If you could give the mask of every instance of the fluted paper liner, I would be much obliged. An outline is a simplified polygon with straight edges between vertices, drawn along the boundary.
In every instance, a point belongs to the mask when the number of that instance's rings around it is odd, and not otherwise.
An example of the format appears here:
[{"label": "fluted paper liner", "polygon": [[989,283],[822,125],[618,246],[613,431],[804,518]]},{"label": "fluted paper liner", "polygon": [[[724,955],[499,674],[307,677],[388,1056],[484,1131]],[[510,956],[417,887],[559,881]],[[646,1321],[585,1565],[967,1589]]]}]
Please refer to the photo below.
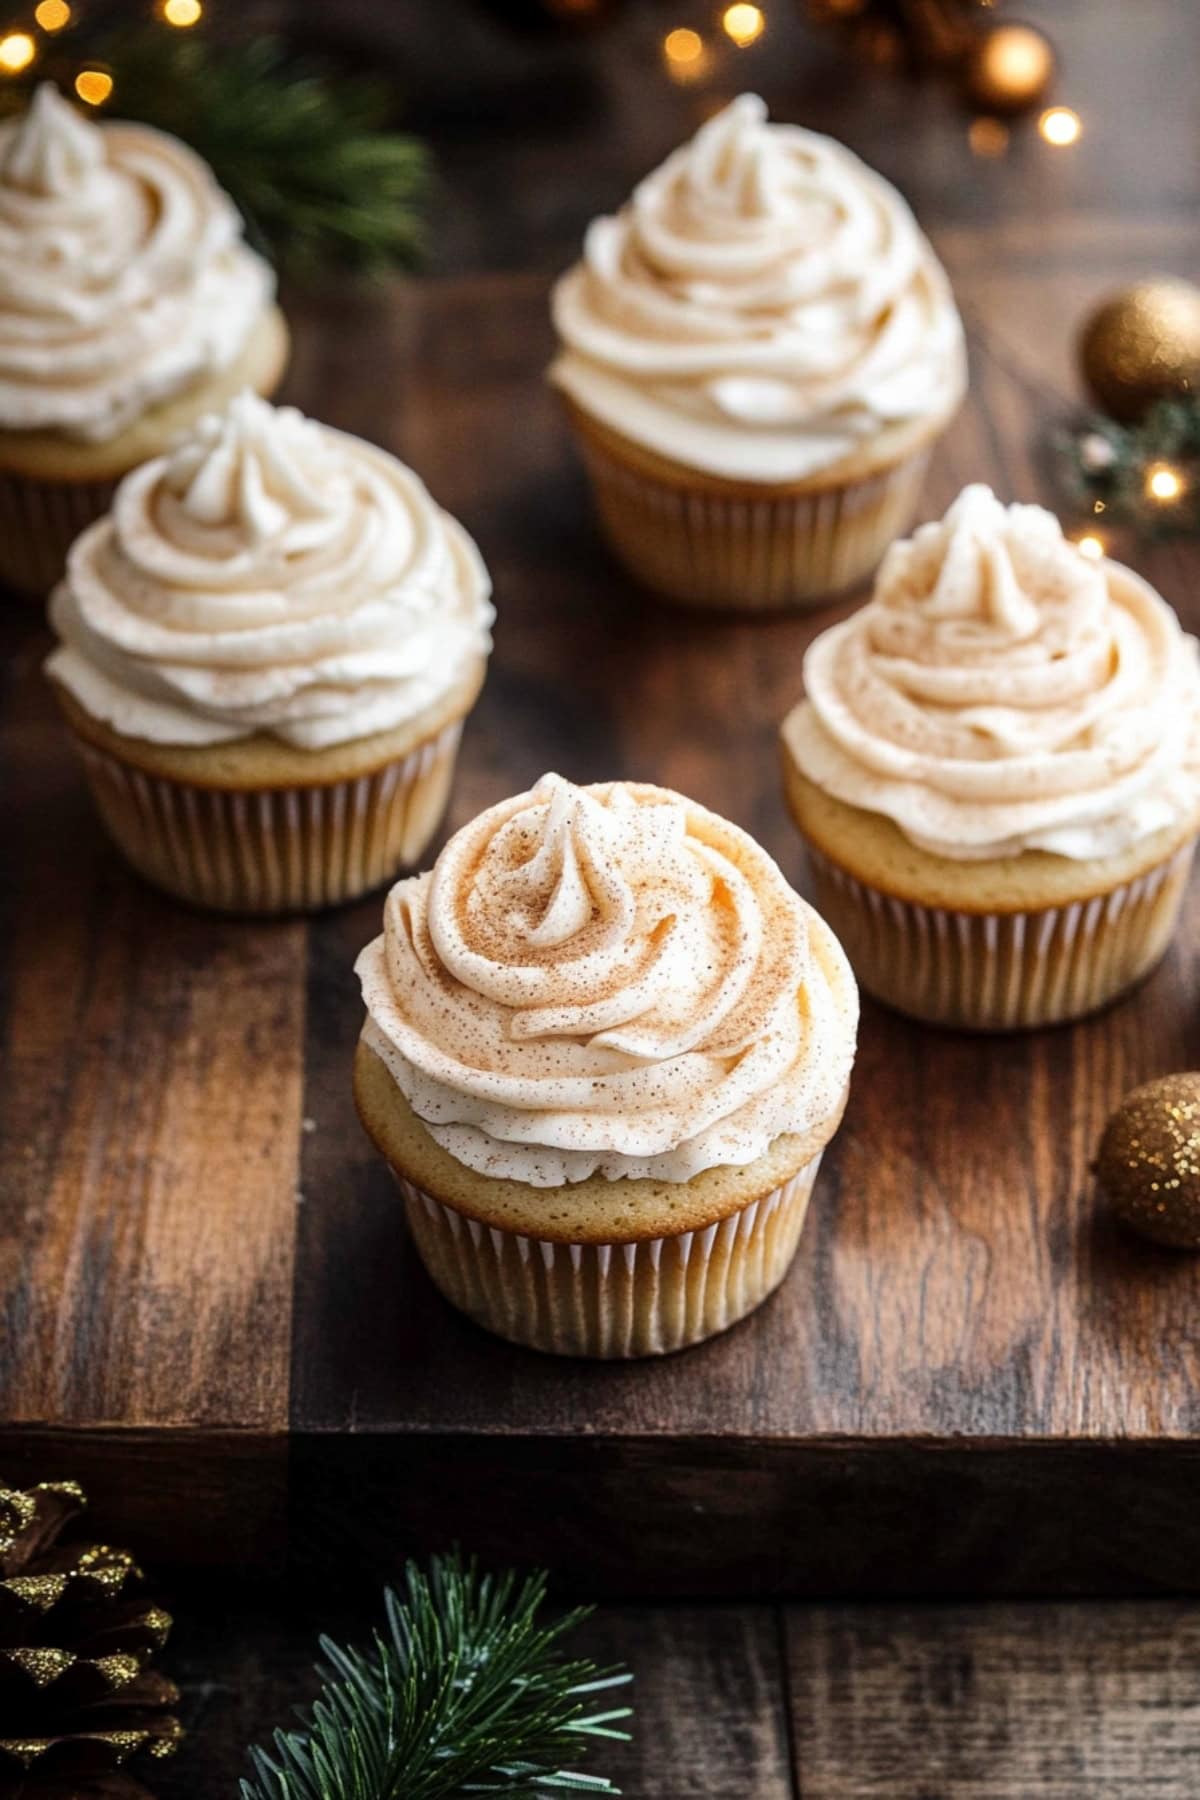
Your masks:
[{"label": "fluted paper liner", "polygon": [[762,611],[809,607],[860,582],[873,572],[891,542],[911,525],[930,452],[928,442],[885,469],[840,483],[749,498],[739,488],[728,496],[698,484],[694,489],[662,480],[621,460],[608,444],[576,423],[602,529],[614,553],[641,582],[666,598],[702,607]]},{"label": "fluted paper liner", "polygon": [[553,1242],[486,1225],[441,1203],[394,1171],[404,1196],[410,1229],[429,1274],[446,1298],[479,1324],[516,1343],[554,1354],[609,1359],[662,1355],[692,1345],[727,1329],[758,1306],[781,1282],[795,1254],[821,1158],[820,1152],[785,1184],[708,1228],[646,1240],[600,1244]]},{"label": "fluted paper liner", "polygon": [[109,833],[133,866],[150,882],[194,904],[234,913],[269,914],[315,909],[347,901],[392,879],[401,868],[415,865],[438,827],[447,804],[462,726],[459,719],[405,757],[362,775],[329,784],[243,791],[222,789],[151,775],[77,737],[90,789]]},{"label": "fluted paper liner", "polygon": [[1085,1016],[1112,1001],[1151,971],[1165,953],[1179,916],[1195,846],[1189,843],[1164,862],[1108,892],[1072,903],[1031,911],[976,913],[916,905],[861,883],[808,844],[818,908],[841,940],[861,985],[875,997],[924,1022],[971,1029],[1004,1030],[1045,1026]]},{"label": "fluted paper liner", "polygon": [[63,575],[69,547],[82,531],[109,510],[117,483],[113,481],[73,481],[26,477],[0,469],[0,582],[33,598],[45,598]]}]

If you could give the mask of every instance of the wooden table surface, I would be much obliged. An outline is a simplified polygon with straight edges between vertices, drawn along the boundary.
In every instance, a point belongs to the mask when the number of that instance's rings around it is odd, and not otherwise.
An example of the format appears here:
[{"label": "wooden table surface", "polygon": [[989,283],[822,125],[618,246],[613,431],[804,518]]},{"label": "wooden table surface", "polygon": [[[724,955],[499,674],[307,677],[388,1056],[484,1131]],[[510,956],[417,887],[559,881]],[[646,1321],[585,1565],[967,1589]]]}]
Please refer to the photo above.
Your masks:
[{"label": "wooden table surface", "polygon": [[[125,870],[100,834],[38,669],[45,638],[34,621],[11,618],[0,739],[6,763],[4,842],[14,845],[4,946],[11,1074],[1,1093],[4,1306],[23,1349],[0,1369],[1,1439],[31,1467],[54,1446],[153,1538],[158,1481],[184,1485],[174,1546],[197,1560],[226,1560],[239,1536],[252,1563],[290,1505],[294,1545],[319,1558],[354,1494],[364,1563],[399,1529],[419,1542],[454,1532],[488,1552],[569,1559],[592,1537],[595,1581],[634,1592],[1083,1590],[1197,1585],[1196,1428],[1200,1262],[1139,1248],[1097,1216],[1087,1168],[1106,1112],[1138,1080],[1200,1061],[1196,907],[1164,967],[1134,998],[1078,1028],[993,1040],[924,1030],[868,1004],[847,1118],[827,1158],[797,1264],[776,1299],[726,1337],[666,1362],[607,1367],[540,1358],[479,1333],[438,1299],[409,1248],[390,1178],[356,1124],[347,1072],[362,1014],[351,963],[380,922],[378,896],[316,919],[260,924],[201,917],[152,892]],[[398,448],[477,537],[494,576],[499,620],[490,679],[466,734],[450,827],[553,767],[577,780],[639,776],[677,787],[749,827],[802,887],[807,870],[780,800],[776,725],[798,692],[803,648],[829,613],[753,623],[694,617],[648,602],[614,570],[593,532],[582,477],[541,374],[551,344],[541,274],[442,277],[359,300],[342,295],[298,308],[290,394],[313,412]],[[969,325],[973,395],[934,458],[924,508],[935,515],[969,478],[1022,497],[1045,492],[1035,457],[1047,396],[1067,388],[1070,324],[1097,291],[1148,262],[1182,264],[1199,231],[1081,220],[1045,239],[1023,224],[939,233]],[[1138,554],[1138,564],[1198,627],[1191,545]],[[554,1494],[550,1534],[527,1505],[531,1484]],[[148,1458],[146,1478],[128,1480],[130,1434]],[[697,1518],[684,1546],[672,1547],[680,1504]],[[1134,1509],[1155,1522],[1144,1535],[1127,1528]],[[505,1497],[478,1519],[479,1490]]]},{"label": "wooden table surface", "polygon": [[[46,641],[35,620],[11,612],[0,624],[0,1043],[0,1461],[13,1472],[84,1474],[103,1515],[155,1560],[271,1562],[290,1541],[307,1567],[350,1568],[361,1592],[410,1544],[455,1533],[485,1551],[551,1559],[565,1587],[743,1596],[725,1607],[612,1605],[588,1628],[593,1646],[639,1666],[642,1720],[637,1746],[613,1756],[629,1793],[646,1797],[1191,1794],[1200,1750],[1194,1609],[1177,1603],[929,1607],[747,1605],[748,1593],[1200,1588],[1196,1466],[1198,1265],[1138,1248],[1096,1217],[1086,1166],[1107,1109],[1137,1079],[1200,1062],[1196,899],[1167,965],[1134,1000],[1079,1028],[990,1043],[921,1031],[867,1006],[853,1103],[821,1184],[796,1269],[777,1300],[725,1340],[656,1367],[576,1369],[507,1349],[452,1316],[413,1267],[389,1184],[355,1125],[345,1073],[360,1014],[349,964],[378,921],[377,899],[315,920],[256,926],[201,918],[143,889],[102,841],[37,672]],[[649,603],[612,570],[591,527],[583,481],[538,375],[548,351],[545,290],[590,216],[692,126],[713,93],[666,89],[654,49],[668,25],[709,20],[701,6],[633,6],[611,31],[567,50],[495,37],[460,0],[464,73],[457,88],[434,58],[430,8],[392,9],[411,41],[414,101],[445,170],[435,276],[383,292],[293,301],[297,346],[289,398],[401,452],[478,537],[493,572],[500,614],[491,679],[468,731],[449,827],[553,767],[578,780],[634,775],[676,785],[748,825],[803,887],[804,866],[779,804],[772,742],[813,623],[696,621]],[[1056,154],[1026,131],[998,163],[974,161],[954,101],[851,64],[774,0],[771,43],[719,75],[717,87],[760,86],[777,112],[838,132],[906,188],[950,267],[969,327],[973,400],[934,460],[923,510],[937,513],[966,479],[988,479],[1007,497],[1050,497],[1037,443],[1050,417],[1076,395],[1070,347],[1081,312],[1107,288],[1158,267],[1198,273],[1196,11],[1184,0],[1029,5],[1064,50],[1061,91],[1084,115],[1082,145]],[[226,1794],[243,1744],[287,1712],[316,1621],[269,1612],[197,1616],[176,1650],[192,1711],[207,1723],[175,1779],[178,1793]],[[1199,629],[1196,546],[1130,546],[1130,558]]]},{"label": "wooden table surface", "polygon": [[[1175,1602],[947,1606],[604,1606],[569,1642],[602,1663],[621,1661],[633,1670],[633,1742],[606,1747],[588,1766],[609,1774],[630,1800],[1194,1800],[1200,1781],[1200,1611]],[[341,1641],[365,1638],[378,1608],[301,1616],[254,1608],[189,1614],[181,1595],[172,1666],[184,1689],[183,1715],[191,1733],[176,1762],[153,1775],[160,1800],[229,1800],[250,1742],[261,1742],[314,1692],[311,1664],[318,1621]]]}]

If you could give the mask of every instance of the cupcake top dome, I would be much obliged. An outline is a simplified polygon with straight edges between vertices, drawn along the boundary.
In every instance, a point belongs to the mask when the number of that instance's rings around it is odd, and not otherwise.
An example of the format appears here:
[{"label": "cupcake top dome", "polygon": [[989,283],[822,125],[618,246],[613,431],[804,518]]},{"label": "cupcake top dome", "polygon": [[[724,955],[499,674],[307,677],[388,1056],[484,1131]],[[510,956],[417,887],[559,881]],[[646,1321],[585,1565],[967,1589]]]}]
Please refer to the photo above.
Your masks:
[{"label": "cupcake top dome", "polygon": [[1084,860],[1117,854],[1156,831],[1200,811],[1200,677],[1195,640],[1184,635],[1171,608],[1132,570],[1084,557],[1049,512],[1032,505],[1002,506],[987,486],[967,487],[941,521],[925,525],[888,551],[869,604],[813,641],[804,662],[805,697],[784,723],[784,737],[800,772],[836,799],[890,817],[917,846],[950,858],[993,858],[1037,848]]},{"label": "cupcake top dome", "polygon": [[200,158],[178,141],[143,125],[85,120],[51,83],[43,83],[25,114],[0,127],[0,431],[50,431],[92,443],[111,439],[149,408],[235,361],[274,294],[271,269],[243,241],[240,216]]},{"label": "cupcake top dome", "polygon": [[825,923],[790,889],[774,862],[742,831],[673,792],[648,785],[615,783],[582,788],[548,774],[532,790],[488,810],[452,837],[431,872],[398,882],[386,901],[383,933],[357,959],[368,1014],[363,1035],[437,1143],[473,1171],[542,1188],[602,1175],[684,1182],[705,1168],[752,1163],[783,1133],[808,1132],[837,1106],[849,1077],[857,1022],[857,992],[843,954]]},{"label": "cupcake top dome", "polygon": [[487,572],[468,534],[436,505],[415,473],[383,450],[244,392],[221,413],[204,417],[172,452],[142,465],[121,481],[110,513],[85,531],[70,551],[66,576],[51,600],[51,621],[61,640],[47,668],[91,715],[128,736],[171,745],[213,745],[261,733],[312,751],[404,725],[453,689],[488,652],[491,615]]},{"label": "cupcake top dome", "polygon": [[947,415],[961,396],[965,378],[961,326],[944,273],[900,194],[841,145],[800,127],[768,123],[764,102],[749,93],[738,98],[640,184],[621,213],[592,223],[581,261],[560,280],[553,299],[554,320],[564,348],[550,375],[570,399],[629,439],[687,466],[725,477],[786,482],[821,471],[891,424]]}]

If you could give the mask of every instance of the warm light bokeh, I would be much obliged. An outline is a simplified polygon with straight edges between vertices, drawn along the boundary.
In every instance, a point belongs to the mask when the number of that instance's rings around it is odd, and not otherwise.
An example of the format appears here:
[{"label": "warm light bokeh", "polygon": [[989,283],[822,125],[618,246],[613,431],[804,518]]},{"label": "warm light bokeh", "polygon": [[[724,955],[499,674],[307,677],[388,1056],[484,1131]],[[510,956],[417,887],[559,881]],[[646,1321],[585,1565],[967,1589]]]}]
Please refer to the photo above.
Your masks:
[{"label": "warm light bokeh", "polygon": [[676,84],[686,85],[701,82],[710,71],[712,59],[708,49],[699,33],[691,28],[681,27],[669,32],[663,42],[663,52],[667,74]]},{"label": "warm light bokeh", "polygon": [[196,24],[201,18],[203,9],[200,0],[164,0],[162,15],[166,22],[176,27],[187,28]]},{"label": "warm light bokeh", "polygon": [[979,158],[994,159],[1003,156],[1009,147],[1010,135],[1009,128],[1001,121],[993,117],[982,116],[973,120],[968,129],[968,140],[971,151]]},{"label": "warm light bokeh", "polygon": [[756,41],[765,30],[766,20],[762,9],[754,4],[738,3],[727,6],[721,20],[723,30],[739,48],[745,47]]},{"label": "warm light bokeh", "polygon": [[1094,534],[1086,534],[1076,539],[1077,547],[1081,554],[1090,560],[1098,561],[1102,559],[1106,550],[1102,539]]},{"label": "warm light bokeh", "polygon": [[993,27],[981,39],[970,66],[973,88],[989,103],[1007,110],[1019,110],[1034,103],[1046,90],[1054,74],[1054,54],[1047,39],[1035,28],[1016,22]]},{"label": "warm light bokeh", "polygon": [[32,62],[36,54],[36,46],[32,37],[26,32],[12,32],[0,39],[0,70],[9,73],[17,73],[28,67]]},{"label": "warm light bokeh", "polygon": [[703,41],[697,32],[689,28],[677,28],[668,33],[664,40],[663,49],[668,60],[673,63],[692,63],[702,57],[704,48]]},{"label": "warm light bokeh", "polygon": [[97,106],[102,104],[113,92],[113,77],[106,72],[96,69],[85,69],[78,74],[74,84],[77,95],[87,104]]},{"label": "warm light bokeh", "polygon": [[1039,132],[1046,142],[1056,147],[1065,147],[1074,144],[1081,134],[1082,124],[1078,114],[1069,107],[1054,107],[1043,113],[1039,120]]},{"label": "warm light bokeh", "polygon": [[1183,490],[1184,483],[1179,471],[1165,463],[1158,463],[1150,466],[1145,475],[1145,491],[1148,497],[1160,502],[1167,503],[1178,499]]},{"label": "warm light bokeh", "polygon": [[55,32],[64,28],[71,21],[71,8],[66,0],[41,0],[35,9],[34,17],[38,27],[47,32]]}]

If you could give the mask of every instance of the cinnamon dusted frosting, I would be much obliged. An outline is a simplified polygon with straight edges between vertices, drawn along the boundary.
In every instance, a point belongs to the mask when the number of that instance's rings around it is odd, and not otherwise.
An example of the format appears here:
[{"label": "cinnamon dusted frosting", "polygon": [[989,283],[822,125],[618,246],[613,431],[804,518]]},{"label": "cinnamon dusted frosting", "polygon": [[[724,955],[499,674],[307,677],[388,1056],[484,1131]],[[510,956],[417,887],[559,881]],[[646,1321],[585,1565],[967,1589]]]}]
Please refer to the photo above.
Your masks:
[{"label": "cinnamon dusted frosting", "polygon": [[179,141],[142,125],[89,122],[47,82],[22,117],[0,128],[0,430],[49,430],[94,443],[114,437],[143,411],[236,360],[273,296],[273,273],[242,239],[240,217],[203,162]]},{"label": "cinnamon dusted frosting", "polygon": [[557,283],[552,310],[563,348],[550,377],[581,408],[624,436],[687,467],[728,478],[787,482],[824,470],[889,425],[949,414],[966,382],[961,325],[944,273],[900,194],[838,143],[798,127],[768,123],[762,100],[743,94],[641,183],[618,216],[598,218],[588,231],[582,260]]},{"label": "cinnamon dusted frosting", "polygon": [[413,471],[380,449],[243,392],[219,415],[208,415],[173,453],[140,466],[120,483],[111,513],[84,532],[71,549],[66,576],[51,601],[51,621],[62,642],[46,666],[90,714],[127,736],[173,745],[213,745],[261,732],[314,751],[402,725],[449,692],[490,648],[489,579],[475,546],[462,528],[437,506]]},{"label": "cinnamon dusted frosting", "polygon": [[789,888],[775,864],[745,833],[674,793],[647,785],[608,784],[581,788],[547,774],[532,791],[491,808],[454,836],[430,873],[397,882],[386,902],[384,931],[357,959],[368,1014],[363,1035],[437,1142],[471,1170],[544,1188],[599,1175],[683,1182],[706,1168],[754,1161],[782,1133],[805,1133],[835,1112],[850,1075],[857,1019],[857,992],[843,954],[825,923]]},{"label": "cinnamon dusted frosting", "polygon": [[801,774],[840,801],[888,816],[918,846],[948,858],[993,858],[1038,848],[1081,860],[1111,856],[1200,810],[1200,677],[1195,640],[1183,634],[1173,611],[1145,582],[1120,564],[1090,562],[1066,539],[1053,515],[1033,505],[1003,506],[984,485],[966,488],[944,518],[892,547],[881,568],[872,601],[813,641],[804,661],[805,698],[784,722],[784,740]]}]

